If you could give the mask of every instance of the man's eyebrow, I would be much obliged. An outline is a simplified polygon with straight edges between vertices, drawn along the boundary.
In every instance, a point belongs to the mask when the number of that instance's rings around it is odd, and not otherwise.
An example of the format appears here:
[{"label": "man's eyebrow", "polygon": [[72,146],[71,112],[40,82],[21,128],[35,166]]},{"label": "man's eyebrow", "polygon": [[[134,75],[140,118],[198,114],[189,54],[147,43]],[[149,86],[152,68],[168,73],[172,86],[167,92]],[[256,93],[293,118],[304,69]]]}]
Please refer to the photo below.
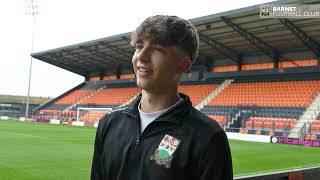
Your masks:
[{"label": "man's eyebrow", "polygon": [[129,44],[133,47],[134,47],[138,44],[142,44],[141,43],[140,41],[134,41],[136,42],[132,42]]},{"label": "man's eyebrow", "polygon": [[135,43],[135,44],[142,43],[144,42],[141,40],[137,40]]},{"label": "man's eyebrow", "polygon": [[150,46],[157,47],[163,47],[163,48],[167,46],[160,43],[151,42],[150,45]]}]

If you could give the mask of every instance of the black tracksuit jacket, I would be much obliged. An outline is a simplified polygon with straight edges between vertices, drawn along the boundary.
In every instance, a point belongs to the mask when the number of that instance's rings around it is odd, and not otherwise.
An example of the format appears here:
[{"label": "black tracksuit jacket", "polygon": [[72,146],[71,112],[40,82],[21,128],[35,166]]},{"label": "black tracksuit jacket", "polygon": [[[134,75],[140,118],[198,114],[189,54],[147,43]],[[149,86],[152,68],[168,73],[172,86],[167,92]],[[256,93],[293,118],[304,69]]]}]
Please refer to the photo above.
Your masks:
[{"label": "black tracksuit jacket", "polygon": [[[141,95],[137,97],[132,104],[115,110],[108,114],[101,120],[97,129],[92,166],[91,180],[196,180],[229,180],[233,179],[231,154],[227,138],[225,133],[216,122],[192,107],[192,103],[187,95],[179,94],[184,99],[174,107],[157,118],[147,126],[145,130],[141,134],[140,125],[140,118],[138,110],[138,105],[141,99]],[[164,141],[168,137],[175,139],[171,141]],[[165,151],[160,150],[160,145]],[[179,146],[171,145],[174,144]]]}]

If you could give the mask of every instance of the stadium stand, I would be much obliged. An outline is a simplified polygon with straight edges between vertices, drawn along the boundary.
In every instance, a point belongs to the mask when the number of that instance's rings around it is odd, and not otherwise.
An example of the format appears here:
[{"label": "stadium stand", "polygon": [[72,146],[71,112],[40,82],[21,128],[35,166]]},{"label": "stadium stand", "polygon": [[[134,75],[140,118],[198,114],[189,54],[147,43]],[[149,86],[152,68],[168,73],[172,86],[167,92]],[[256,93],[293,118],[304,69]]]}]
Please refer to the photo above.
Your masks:
[{"label": "stadium stand", "polygon": [[297,65],[301,67],[312,66],[317,66],[317,61],[316,59],[312,59],[310,60],[299,60],[289,61],[279,62],[279,68],[285,68],[296,67]]},{"label": "stadium stand", "polygon": [[[287,61],[279,62],[278,65],[279,68],[288,68],[300,66],[301,67],[313,66],[317,66],[317,61],[316,59],[312,59],[310,60],[301,60]],[[272,63],[258,63],[256,64],[246,64],[241,66],[241,70],[245,71],[252,70],[268,69],[272,69],[274,68],[274,64]],[[222,66],[218,67],[213,67],[212,72],[224,72],[237,71],[237,66]]]},{"label": "stadium stand", "polygon": [[90,77],[89,81],[99,81],[100,79],[100,77],[98,76],[92,76],[94,77]]},{"label": "stadium stand", "polygon": [[233,83],[228,87],[217,97],[210,102],[209,102],[208,106],[237,106],[243,104],[254,104],[258,106],[266,106],[270,107],[275,106],[301,107],[305,107],[309,105],[315,95],[320,89],[320,81],[290,81],[286,82],[264,82],[242,83]]},{"label": "stadium stand", "polygon": [[[276,134],[290,130],[295,129],[310,107],[320,92],[320,53],[317,47],[320,36],[319,19],[300,20],[296,19],[262,19],[257,16],[257,10],[260,6],[244,8],[240,11],[232,11],[196,18],[191,20],[200,33],[200,46],[199,57],[189,72],[183,75],[179,91],[189,95],[195,107],[217,121],[226,130],[234,130],[254,134]],[[85,82],[37,109],[37,111],[46,110],[74,111],[79,107],[109,107],[113,108],[122,104],[138,93],[131,63],[131,57],[134,50],[128,43],[131,33],[125,33],[114,36],[95,40],[47,51],[31,54],[35,58],[56,65],[85,77]],[[86,97],[75,95],[71,97],[66,97],[78,90],[93,90]],[[89,57],[86,63],[78,62],[78,57]],[[100,53],[112,57],[103,59],[96,55]],[[317,123],[313,122],[309,129],[317,130]],[[231,83],[221,88],[227,80],[235,80]],[[123,92],[119,89],[131,89],[133,92]],[[278,3],[290,4],[294,2],[282,2]],[[302,132],[307,135],[312,132]]]},{"label": "stadium stand", "polygon": [[121,74],[120,77],[120,79],[131,79],[135,78],[135,74]]},{"label": "stadium stand", "polygon": [[190,98],[194,106],[201,102],[204,98],[208,96],[209,93],[213,91],[213,90],[219,86],[219,84],[206,84],[202,85],[202,84],[200,85],[180,85],[179,88],[179,92],[189,95]]},{"label": "stadium stand", "polygon": [[79,119],[82,121],[99,121],[101,117],[105,115],[107,113],[103,112],[88,112],[86,113],[82,115],[81,114]]},{"label": "stadium stand", "polygon": [[213,120],[217,121],[221,127],[225,127],[228,123],[229,121],[228,116],[218,115],[209,115],[209,117]]},{"label": "stadium stand", "polygon": [[[320,81],[306,78],[292,80],[291,78],[275,79],[266,77],[262,79],[246,78],[248,79],[237,79],[223,90],[200,110],[219,123],[224,129],[240,128],[244,128],[241,132],[246,130],[250,133],[263,134],[282,132],[288,132],[293,126],[305,110],[320,89]],[[62,121],[76,120],[76,111],[78,107],[113,108],[123,104],[139,93],[140,89],[136,87],[130,87],[126,84],[111,85],[107,83],[115,80],[98,80],[94,81],[88,81],[80,87],[66,94],[62,97],[58,98],[43,110],[39,110],[39,117],[49,116],[58,118]],[[194,105],[195,106],[221,85],[221,81],[205,81],[201,82],[185,83],[179,86],[179,91],[189,95]],[[102,115],[96,112],[89,112],[80,115],[80,120],[86,121],[87,124],[92,124],[98,120]],[[318,133],[316,122],[311,129],[311,133]]]},{"label": "stadium stand", "polygon": [[[226,88],[217,96],[210,101],[201,111],[210,116],[224,116],[229,119],[230,125],[226,125],[223,127],[240,128],[244,128],[255,131],[260,130],[270,131],[287,132],[292,128],[296,122],[313,100],[320,90],[320,80],[296,80],[294,81],[290,79],[274,80],[270,79],[261,81],[252,79],[248,80],[237,80]],[[240,117],[236,117],[237,113]],[[235,122],[235,124],[230,124]]]},{"label": "stadium stand", "polygon": [[237,71],[237,66],[231,65],[233,66],[225,66],[213,67],[212,72],[218,73],[221,72],[226,72]]},{"label": "stadium stand", "polygon": [[[1,118],[8,119],[20,119],[20,117],[25,117],[26,109],[26,98],[25,96],[5,95],[1,95],[0,93],[0,120]],[[28,114],[32,114],[33,113],[33,109],[37,108],[38,106],[50,100],[52,98],[38,97],[32,97],[32,95],[29,99],[29,110]]]},{"label": "stadium stand", "polygon": [[[200,110],[219,123],[224,129],[242,128],[241,133],[270,134],[279,132],[286,133],[293,127],[320,90],[320,80],[311,76],[298,78],[287,76],[281,78],[267,75],[263,75],[258,78],[253,78],[250,76],[246,78],[238,78],[213,98]],[[87,81],[81,86],[56,99],[51,104],[44,109],[39,111],[39,117],[50,116],[58,118],[62,121],[66,121],[75,120],[77,107],[114,108],[126,102],[139,93],[140,89],[135,86],[135,82],[131,82],[131,85],[120,80],[131,79],[126,73],[123,79],[117,80],[94,80]],[[221,85],[222,80],[215,80],[213,81],[209,78],[204,81],[194,81],[184,82],[179,87],[179,91],[189,95],[194,105],[195,106]],[[88,124],[92,124],[104,114],[93,115],[97,112],[89,112],[80,115],[80,120],[86,121]],[[313,123],[310,127],[312,134],[318,134],[318,123]],[[255,71],[255,69],[246,71],[251,72]]]},{"label": "stadium stand", "polygon": [[72,91],[71,93],[55,102],[54,104],[73,104],[82,99],[83,99],[88,96],[92,93],[94,92],[91,90],[74,90],[76,91]]},{"label": "stadium stand", "polygon": [[311,132],[315,134],[320,134],[320,121],[318,120],[316,121],[314,121],[311,125]]},{"label": "stadium stand", "polygon": [[39,115],[40,117],[44,117],[49,116],[58,117],[62,111],[60,110],[49,110],[43,109],[45,110],[40,110]]},{"label": "stadium stand", "polygon": [[[89,83],[80,89],[82,90],[76,90],[59,99],[51,105],[47,107],[45,111],[40,114],[45,115],[58,115],[57,111],[61,113],[59,116],[64,119],[68,119],[70,117],[75,117],[75,112],[78,107],[108,108],[114,108],[124,103],[139,93],[140,93],[140,89],[136,87],[122,88],[105,88],[97,92],[92,93],[90,90],[92,96],[81,96],[79,99],[79,91],[83,91],[86,89],[96,89],[103,86],[96,83],[92,84]],[[206,84],[194,85],[183,85],[179,86],[179,91],[189,95],[194,105],[198,104],[202,100],[211,92],[220,85],[218,84]],[[71,106],[74,106],[69,110],[72,110],[72,115],[63,111]],[[74,105],[74,103],[79,101],[81,103]],[[64,102],[69,104],[61,104]]]},{"label": "stadium stand", "polygon": [[140,89],[138,88],[107,88],[98,92],[92,96],[81,102],[80,104],[106,104],[117,105],[121,105],[132,98],[133,96],[137,95],[140,91]]},{"label": "stadium stand", "polygon": [[249,120],[246,121],[245,124],[246,129],[263,130],[276,130],[274,129],[281,130],[289,130],[293,127],[296,122],[296,119],[277,118],[272,118],[254,117],[250,117]]},{"label": "stadium stand", "polygon": [[109,76],[105,76],[104,75],[103,80],[115,80],[116,78],[116,76],[114,75],[107,75]]}]

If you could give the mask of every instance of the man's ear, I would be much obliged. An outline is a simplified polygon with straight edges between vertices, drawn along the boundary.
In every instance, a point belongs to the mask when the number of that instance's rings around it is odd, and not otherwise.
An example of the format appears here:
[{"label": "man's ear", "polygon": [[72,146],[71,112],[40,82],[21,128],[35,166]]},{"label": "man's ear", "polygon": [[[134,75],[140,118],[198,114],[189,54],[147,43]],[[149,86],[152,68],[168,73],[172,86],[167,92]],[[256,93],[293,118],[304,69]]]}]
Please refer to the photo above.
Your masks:
[{"label": "man's ear", "polygon": [[189,57],[185,57],[187,58],[184,58],[179,67],[177,71],[179,73],[183,73],[188,71],[191,67],[192,63],[191,64],[191,59]]}]

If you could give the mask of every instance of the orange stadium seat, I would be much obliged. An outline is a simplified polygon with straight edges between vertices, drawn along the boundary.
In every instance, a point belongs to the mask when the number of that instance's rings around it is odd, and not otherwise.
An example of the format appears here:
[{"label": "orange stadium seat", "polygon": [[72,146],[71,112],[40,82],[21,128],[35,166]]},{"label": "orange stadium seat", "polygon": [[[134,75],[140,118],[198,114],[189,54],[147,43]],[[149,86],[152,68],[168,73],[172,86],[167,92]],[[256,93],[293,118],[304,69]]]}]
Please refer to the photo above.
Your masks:
[{"label": "orange stadium seat", "polygon": [[309,60],[299,60],[289,61],[279,62],[279,68],[284,68],[297,67],[297,65],[300,66],[317,66],[317,61],[316,59],[313,59]]},{"label": "orange stadium seat", "polygon": [[209,115],[209,117],[213,120],[217,121],[221,127],[223,127],[227,125],[229,120],[228,121],[228,117],[227,116],[217,115]]},{"label": "orange stadium seat", "polygon": [[305,139],[310,140],[316,140],[317,138],[318,137],[314,134],[306,134],[305,137]]},{"label": "orange stadium seat", "polygon": [[205,98],[209,95],[209,93],[213,91],[213,90],[219,86],[219,84],[207,84],[203,85],[180,85],[179,88],[179,92],[186,94],[189,96],[191,101],[192,101],[193,105],[197,105],[199,103]]},{"label": "orange stadium seat", "polygon": [[98,121],[107,113],[105,112],[96,112],[90,111],[88,112],[83,115],[79,117],[80,121]]},{"label": "orange stadium seat", "polygon": [[135,78],[135,74],[121,74],[120,77],[120,79],[130,79]]},{"label": "orange stadium seat", "polygon": [[67,95],[63,97],[55,102],[53,103],[56,104],[73,104],[82,99],[88,96],[96,90],[76,90],[74,91],[73,91]]},{"label": "orange stadium seat", "polygon": [[311,131],[320,131],[320,121],[314,121],[311,125]]},{"label": "orange stadium seat", "polygon": [[295,119],[279,118],[273,118],[255,117],[251,117],[250,119],[246,121],[245,126],[248,129],[262,129],[267,130],[274,129],[283,130],[287,130],[291,129],[295,125],[296,121]]},{"label": "orange stadium seat", "polygon": [[85,100],[80,103],[81,104],[109,104],[120,105],[124,103],[137,94],[141,91],[140,89],[136,87],[131,87],[133,88],[107,88],[102,90],[91,96]]},{"label": "orange stadium seat", "polygon": [[313,80],[311,81],[299,81],[277,82],[266,82],[244,83],[234,83],[229,86],[220,93],[219,95],[209,102],[208,106],[236,106],[246,104],[251,104],[259,106],[275,106],[306,107],[310,104],[315,96],[320,90],[320,81]]},{"label": "orange stadium seat", "polygon": [[89,80],[92,81],[99,81],[100,79],[100,77],[98,76],[93,76],[95,77],[90,77]]},{"label": "orange stadium seat", "polygon": [[216,67],[213,67],[212,72],[226,72],[237,71],[237,66],[220,66]]},{"label": "orange stadium seat", "polygon": [[248,130],[246,129],[240,129],[239,133],[242,134],[248,134]]},{"label": "orange stadium seat", "polygon": [[116,79],[116,75],[107,75],[103,77],[103,80],[115,80]]}]

